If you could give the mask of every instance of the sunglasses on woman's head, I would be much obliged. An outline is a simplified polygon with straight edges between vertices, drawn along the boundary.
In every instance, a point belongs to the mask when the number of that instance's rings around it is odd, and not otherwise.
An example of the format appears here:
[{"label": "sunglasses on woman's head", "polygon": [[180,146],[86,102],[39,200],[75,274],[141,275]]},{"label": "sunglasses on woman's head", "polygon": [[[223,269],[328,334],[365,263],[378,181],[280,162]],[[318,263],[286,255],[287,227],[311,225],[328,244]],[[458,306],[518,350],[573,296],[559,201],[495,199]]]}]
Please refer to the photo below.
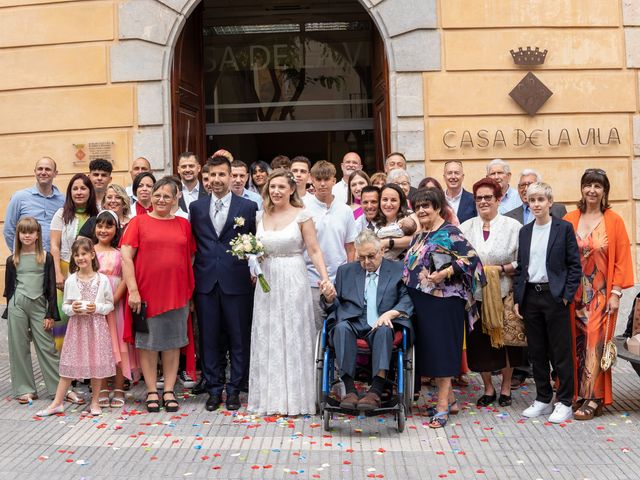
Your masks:
[{"label": "sunglasses on woman's head", "polygon": [[584,171],[585,174],[590,173],[595,173],[601,175],[606,175],[606,173],[603,169],[593,168],[589,168]]}]

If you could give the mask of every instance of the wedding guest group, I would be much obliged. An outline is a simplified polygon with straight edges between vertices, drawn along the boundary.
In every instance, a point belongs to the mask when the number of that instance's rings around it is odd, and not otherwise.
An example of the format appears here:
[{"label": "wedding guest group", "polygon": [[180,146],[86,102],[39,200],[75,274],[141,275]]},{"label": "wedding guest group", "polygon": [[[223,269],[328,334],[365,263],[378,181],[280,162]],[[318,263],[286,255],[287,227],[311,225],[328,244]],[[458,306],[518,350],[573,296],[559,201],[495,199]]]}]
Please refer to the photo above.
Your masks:
[{"label": "wedding guest group", "polygon": [[[379,159],[382,171],[366,171],[360,151],[343,152],[338,169],[331,162],[302,155],[276,155],[272,160],[240,159],[222,148],[203,161],[190,151],[177,154],[177,178],[152,172],[153,159],[138,157],[131,162],[129,189],[112,182],[113,165],[107,160],[93,159],[87,173],[73,174],[63,195],[53,184],[58,169],[52,157],[41,157],[34,166],[35,186],[14,193],[7,207],[3,234],[10,252],[5,273],[12,395],[20,403],[31,403],[47,392],[54,399],[37,413],[43,417],[63,412],[67,403],[88,404],[88,413],[98,416],[107,408],[127,409],[126,384],[140,379],[145,384],[144,408],[150,413],[179,411],[183,388],[199,379],[192,394],[207,393],[204,408],[209,411],[246,409],[256,415],[311,415],[316,413],[315,346],[317,335],[325,327],[336,356],[336,374],[345,391],[336,399],[346,411],[378,409],[388,388],[394,330],[406,327],[416,355],[415,382],[419,391],[427,376],[435,388],[430,398],[417,396],[418,408],[425,408],[428,428],[443,428],[463,407],[492,412],[512,405],[512,393],[531,371],[537,395],[522,417],[547,416],[551,423],[594,418],[613,402],[611,369],[603,368],[600,361],[612,336],[623,290],[634,285],[630,243],[625,224],[609,203],[610,181],[604,169],[588,168],[581,177],[576,209],[568,213],[536,170],[525,167],[512,187],[510,165],[500,158],[489,161],[484,178],[466,179],[462,160],[446,161],[441,171],[418,177],[400,151]],[[482,387],[472,408],[457,400],[452,381],[466,373],[478,372]],[[371,377],[359,378],[356,340],[365,340],[373,353]],[[28,342],[34,341],[46,392],[37,392]],[[89,378],[93,393],[89,401],[73,384]]]}]

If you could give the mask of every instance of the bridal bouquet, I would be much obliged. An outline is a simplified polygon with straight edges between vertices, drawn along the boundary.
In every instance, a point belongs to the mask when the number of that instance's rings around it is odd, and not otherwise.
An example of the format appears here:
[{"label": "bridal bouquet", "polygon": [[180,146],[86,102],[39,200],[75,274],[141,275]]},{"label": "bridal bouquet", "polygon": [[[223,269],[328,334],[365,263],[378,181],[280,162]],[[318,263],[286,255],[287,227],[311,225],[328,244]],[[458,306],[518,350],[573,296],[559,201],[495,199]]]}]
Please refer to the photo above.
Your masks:
[{"label": "bridal bouquet", "polygon": [[228,252],[239,259],[248,261],[250,269],[252,275],[257,277],[261,288],[266,293],[270,292],[270,287],[261,269],[258,259],[264,255],[264,245],[256,238],[254,234],[249,233],[247,234],[238,234],[230,243],[231,248]]}]

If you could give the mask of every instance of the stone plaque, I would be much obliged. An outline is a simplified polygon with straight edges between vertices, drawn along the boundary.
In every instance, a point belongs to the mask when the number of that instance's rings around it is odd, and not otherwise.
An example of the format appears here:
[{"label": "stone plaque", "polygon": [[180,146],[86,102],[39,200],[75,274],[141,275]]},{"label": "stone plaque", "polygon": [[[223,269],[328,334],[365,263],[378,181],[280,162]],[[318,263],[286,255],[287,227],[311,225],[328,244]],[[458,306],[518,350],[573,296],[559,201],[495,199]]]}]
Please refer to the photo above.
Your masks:
[{"label": "stone plaque", "polygon": [[110,162],[114,165],[114,152],[115,142],[111,141],[95,141],[86,143],[72,144],[75,151],[74,156],[75,158],[74,163],[79,163],[90,162],[96,159],[104,159]]}]

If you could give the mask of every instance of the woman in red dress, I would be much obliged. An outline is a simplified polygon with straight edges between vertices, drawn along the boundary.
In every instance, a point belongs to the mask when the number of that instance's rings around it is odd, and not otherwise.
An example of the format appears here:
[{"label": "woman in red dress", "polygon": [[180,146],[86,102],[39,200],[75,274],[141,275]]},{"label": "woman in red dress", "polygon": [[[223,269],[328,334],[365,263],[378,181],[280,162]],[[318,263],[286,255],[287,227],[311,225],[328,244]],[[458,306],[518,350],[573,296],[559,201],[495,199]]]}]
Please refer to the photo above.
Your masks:
[{"label": "woman in red dress", "polygon": [[167,412],[176,412],[179,406],[174,391],[179,363],[180,348],[188,344],[188,327],[189,305],[194,286],[191,258],[196,249],[188,220],[171,214],[171,209],[177,201],[178,191],[174,181],[164,177],[154,184],[152,195],[153,210],[148,214],[134,217],[129,224],[121,242],[123,273],[129,293],[127,313],[130,325],[131,311],[140,312],[142,302],[146,303],[146,313],[149,333],[135,332],[135,345],[139,352],[141,366],[147,387],[146,407],[149,412],[158,412],[161,403],[157,391],[148,389],[156,386],[158,355],[161,351],[165,387],[162,402]]}]

